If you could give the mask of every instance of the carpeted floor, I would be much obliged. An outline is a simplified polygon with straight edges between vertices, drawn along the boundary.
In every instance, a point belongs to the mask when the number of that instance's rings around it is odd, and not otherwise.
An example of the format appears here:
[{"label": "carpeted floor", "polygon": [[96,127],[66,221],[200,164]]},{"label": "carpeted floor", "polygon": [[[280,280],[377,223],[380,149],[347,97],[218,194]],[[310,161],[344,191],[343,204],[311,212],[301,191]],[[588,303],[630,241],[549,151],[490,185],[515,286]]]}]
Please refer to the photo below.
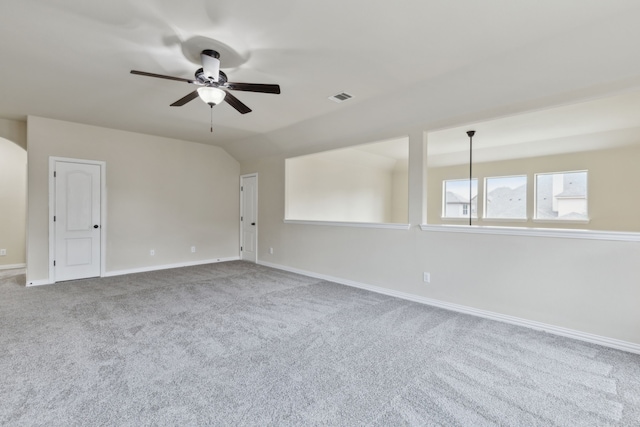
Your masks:
[{"label": "carpeted floor", "polygon": [[316,425],[339,426],[636,426],[640,425],[640,356],[513,326],[414,303],[241,261],[99,279],[85,280],[27,289],[21,276],[0,277],[0,424],[14,426],[141,425],[202,426],[299,426]]}]

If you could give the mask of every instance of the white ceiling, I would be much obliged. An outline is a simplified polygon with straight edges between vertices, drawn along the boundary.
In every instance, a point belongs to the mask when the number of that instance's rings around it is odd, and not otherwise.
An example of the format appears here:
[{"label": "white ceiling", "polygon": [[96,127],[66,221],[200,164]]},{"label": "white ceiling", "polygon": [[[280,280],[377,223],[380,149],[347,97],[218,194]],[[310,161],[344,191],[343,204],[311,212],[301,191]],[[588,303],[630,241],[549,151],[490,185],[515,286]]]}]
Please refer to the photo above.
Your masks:
[{"label": "white ceiling", "polygon": [[[21,119],[33,115],[219,145],[240,160],[285,152],[301,152],[402,136],[411,127],[451,123],[513,106],[520,108],[570,100],[640,83],[640,60],[635,53],[639,30],[640,3],[636,0],[548,0],[526,1],[500,0],[395,0],[326,0],[317,2],[296,0],[182,0],[113,0],[109,1],[55,0],[3,0],[0,4],[0,118]],[[225,103],[213,109],[214,133],[209,133],[209,108],[197,99],[180,108],[168,106],[195,88],[184,83],[131,75],[131,69],[188,78],[198,69],[197,56],[204,47],[221,51],[222,68],[233,82],[280,83],[282,95],[235,92],[254,112],[242,116]],[[356,97],[339,105],[326,98],[344,90]]]},{"label": "white ceiling", "polygon": [[362,145],[354,146],[353,149],[359,151],[365,152],[389,158],[395,160],[407,161],[409,154],[408,137],[401,137]]},{"label": "white ceiling", "polygon": [[630,145],[640,145],[640,90],[631,90],[617,95],[528,112],[431,132],[427,136],[429,166],[443,166],[468,163],[469,157],[469,139],[466,132],[471,129],[476,131],[472,142],[475,162],[481,162],[595,150]]}]

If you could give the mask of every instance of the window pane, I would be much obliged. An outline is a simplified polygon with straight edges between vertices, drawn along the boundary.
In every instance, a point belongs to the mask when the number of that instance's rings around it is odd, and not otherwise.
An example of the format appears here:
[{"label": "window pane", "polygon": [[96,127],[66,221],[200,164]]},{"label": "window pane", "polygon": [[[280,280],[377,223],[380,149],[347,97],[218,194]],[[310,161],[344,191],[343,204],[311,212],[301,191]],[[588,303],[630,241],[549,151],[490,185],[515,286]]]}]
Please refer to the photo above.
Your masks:
[{"label": "window pane", "polygon": [[526,176],[510,176],[508,177],[496,177],[486,178],[485,185],[486,190],[485,209],[485,217],[492,218],[526,219],[527,215],[526,210],[526,188],[527,180]]},{"label": "window pane", "polygon": [[581,171],[579,172],[562,172],[536,175],[536,219],[577,220],[588,220],[587,203],[587,171]]},{"label": "window pane", "polygon": [[[444,181],[444,190],[443,217],[448,218],[464,218],[469,216],[469,202],[470,196],[469,192],[470,188],[468,179],[464,180],[448,180]],[[471,201],[472,217],[477,218],[477,191],[478,183],[477,179],[473,179],[471,185]]]}]

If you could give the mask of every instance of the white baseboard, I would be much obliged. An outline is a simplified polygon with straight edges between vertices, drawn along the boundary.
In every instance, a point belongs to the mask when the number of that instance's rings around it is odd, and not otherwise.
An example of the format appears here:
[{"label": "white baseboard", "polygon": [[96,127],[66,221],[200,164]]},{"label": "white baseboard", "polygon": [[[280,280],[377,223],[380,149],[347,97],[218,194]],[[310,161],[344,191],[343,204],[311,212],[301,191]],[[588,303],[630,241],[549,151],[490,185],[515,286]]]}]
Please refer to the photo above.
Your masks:
[{"label": "white baseboard", "polygon": [[4,265],[0,265],[0,270],[16,269],[21,268],[25,268],[26,266],[26,264],[22,263],[20,264],[14,264]]},{"label": "white baseboard", "polygon": [[231,261],[240,260],[239,255],[234,257],[219,258],[172,264],[143,267],[131,269],[109,271],[104,273],[103,277],[109,277],[130,274],[177,268],[185,267],[208,264]]},{"label": "white baseboard", "polygon": [[389,289],[340,278],[298,269],[286,266],[258,260],[258,264],[311,277],[329,281],[403,299],[462,313],[525,327],[583,341],[632,353],[640,354],[640,344],[597,335],[526,319],[447,302]]},{"label": "white baseboard", "polygon": [[51,282],[47,279],[41,279],[43,280],[27,281],[26,285],[27,287],[38,286],[49,285],[54,283],[55,282]]},{"label": "white baseboard", "polygon": [[[117,270],[105,272],[105,273],[102,277],[108,277],[139,273],[146,272],[169,269],[216,263],[239,260],[239,256],[229,257],[195,261],[189,262],[144,267],[122,270]],[[41,279],[43,280],[28,281],[26,286],[38,286],[47,285],[55,283],[50,281],[47,279]]]}]

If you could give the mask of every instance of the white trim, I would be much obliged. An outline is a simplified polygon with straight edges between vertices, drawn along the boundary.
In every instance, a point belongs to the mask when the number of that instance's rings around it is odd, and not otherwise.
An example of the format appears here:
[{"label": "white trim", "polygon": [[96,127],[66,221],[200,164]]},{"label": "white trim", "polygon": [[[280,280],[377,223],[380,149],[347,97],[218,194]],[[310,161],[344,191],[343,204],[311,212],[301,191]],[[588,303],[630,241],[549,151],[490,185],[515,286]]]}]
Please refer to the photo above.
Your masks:
[{"label": "white trim", "polygon": [[[466,222],[468,223],[469,218],[468,216],[464,217],[446,217],[442,216],[439,218],[443,221],[462,222]],[[472,220],[477,220],[479,219],[484,220],[484,218],[476,216],[472,216]]]},{"label": "white trim", "polygon": [[231,261],[236,261],[240,259],[238,255],[231,257],[227,257],[187,262],[152,266],[121,270],[117,270],[106,272],[103,277],[108,277],[147,272],[169,269],[209,264]]},{"label": "white trim", "polygon": [[528,228],[520,227],[475,226],[443,225],[434,225],[420,224],[421,231],[479,234],[501,235],[524,236],[542,237],[565,238],[596,240],[625,241],[636,242],[640,242],[640,233],[636,232],[624,232],[571,229]]},{"label": "white trim", "polygon": [[491,222],[527,222],[529,218],[508,218],[488,217],[484,217],[483,216],[482,221]]},{"label": "white trim", "polygon": [[0,265],[0,270],[7,270],[12,269],[25,268],[27,264],[23,263],[19,263],[21,264],[16,264]]},{"label": "white trim", "polygon": [[553,223],[560,224],[565,223],[572,224],[570,223],[581,224],[589,224],[591,219],[546,219],[534,218],[532,221],[535,223]]},{"label": "white trim", "polygon": [[54,282],[52,282],[47,279],[41,279],[43,280],[28,281],[26,284],[27,287],[38,286],[40,286],[54,284]]},{"label": "white trim", "polygon": [[288,219],[284,219],[283,222],[287,224],[312,225],[329,226],[351,227],[362,228],[394,229],[407,230],[410,228],[410,224],[382,223],[372,223],[350,222],[328,221],[299,220]]},{"label": "white trim", "polygon": [[[240,260],[239,256],[235,256],[231,257],[226,257],[189,262],[160,265],[121,270],[116,270],[107,272],[101,277],[110,277],[131,274],[177,268],[194,266]],[[55,284],[56,282],[45,279],[33,281],[27,281],[26,286],[38,286]],[[85,278],[80,280],[86,280]]]},{"label": "white trim", "polygon": [[419,303],[488,319],[525,327],[553,334],[633,353],[640,354],[640,344],[593,334],[540,322],[466,306],[433,299],[349,280],[280,265],[259,260],[258,264],[273,268],[291,272],[340,284],[370,291]]},{"label": "white trim", "polygon": [[[259,226],[258,215],[259,211],[258,202],[259,198],[258,189],[259,182],[258,173],[254,173],[246,174],[240,176],[240,214],[241,218],[244,216],[243,195],[242,189],[243,187],[243,179],[251,177],[255,177],[255,213],[256,217],[255,236],[255,258],[257,263],[258,257],[258,234]],[[240,241],[239,244],[239,258],[242,259],[242,252],[241,248],[243,247],[243,232],[244,234],[243,225],[243,221],[241,220],[239,222],[240,232],[239,237]]]},{"label": "white trim", "polygon": [[53,177],[56,162],[62,162],[88,164],[96,165],[100,166],[101,182],[101,198],[100,202],[101,206],[100,231],[101,246],[100,277],[104,277],[106,270],[106,250],[107,220],[107,196],[106,173],[106,161],[101,161],[49,156],[49,175],[48,179],[49,185],[49,217],[48,221],[49,227],[49,236],[48,279],[46,284],[55,283],[55,270],[53,264],[55,257],[55,225],[52,220],[55,214],[55,181]]}]

